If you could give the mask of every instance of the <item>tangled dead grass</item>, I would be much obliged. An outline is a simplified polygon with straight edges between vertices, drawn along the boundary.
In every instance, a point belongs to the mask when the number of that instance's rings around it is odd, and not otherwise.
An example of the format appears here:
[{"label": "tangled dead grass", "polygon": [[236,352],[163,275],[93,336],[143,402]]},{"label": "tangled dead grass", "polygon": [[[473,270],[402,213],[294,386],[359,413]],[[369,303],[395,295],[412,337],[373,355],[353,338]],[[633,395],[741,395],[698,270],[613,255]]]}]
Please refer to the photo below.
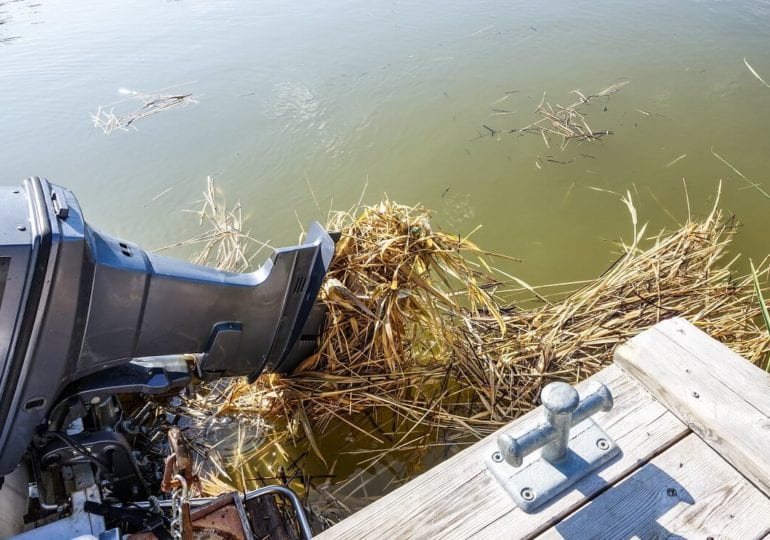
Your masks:
[{"label": "tangled dead grass", "polygon": [[191,259],[191,263],[215,266],[221,270],[236,272],[242,272],[248,269],[251,262],[268,244],[255,239],[242,229],[243,220],[240,202],[229,208],[224,197],[216,186],[213,178],[209,176],[200,209],[193,212],[198,216],[200,227],[205,227],[202,233],[186,240],[162,247],[158,251],[191,246],[197,248],[197,252]]},{"label": "tangled dead grass", "polygon": [[[574,383],[610,364],[614,347],[661,320],[675,316],[684,317],[753,362],[767,369],[770,339],[764,326],[752,276],[737,277],[726,254],[737,224],[716,208],[704,219],[689,219],[677,230],[647,237],[629,195],[623,198],[630,212],[634,232],[630,243],[622,243],[618,259],[604,274],[554,301],[528,286],[523,289],[536,296],[539,304],[529,308],[511,301],[512,285],[522,292],[521,283],[492,269],[487,261],[493,256],[467,239],[432,230],[429,211],[419,206],[407,207],[388,201],[353,212],[333,215],[329,226],[343,233],[319,300],[328,308],[328,319],[318,353],[306,360],[291,377],[265,373],[252,386],[239,379],[204,386],[176,411],[207,424],[237,420],[235,429],[202,452],[210,466],[204,477],[204,490],[212,494],[232,486],[242,489],[274,479],[287,481],[286,470],[297,464],[287,446],[301,446],[327,460],[319,437],[337,425],[365,440],[370,439],[381,445],[374,454],[361,453],[360,467],[373,467],[393,452],[439,446],[453,440],[472,440],[486,435],[535,406],[542,386],[556,379]],[[260,467],[277,456],[284,458],[285,467],[267,466],[275,474],[268,479]],[[766,282],[768,270],[763,261],[756,273]],[[210,219],[213,226],[233,227],[227,220]]]}]

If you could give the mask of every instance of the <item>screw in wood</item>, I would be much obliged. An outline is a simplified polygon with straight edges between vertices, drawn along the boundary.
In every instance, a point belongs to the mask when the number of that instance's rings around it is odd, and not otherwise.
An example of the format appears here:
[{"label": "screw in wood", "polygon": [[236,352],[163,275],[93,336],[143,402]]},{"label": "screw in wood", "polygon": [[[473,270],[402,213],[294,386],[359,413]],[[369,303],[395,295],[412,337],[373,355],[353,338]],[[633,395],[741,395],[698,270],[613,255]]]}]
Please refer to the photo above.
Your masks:
[{"label": "screw in wood", "polygon": [[526,501],[530,501],[534,500],[535,496],[534,490],[530,489],[532,488],[525,487],[521,492],[521,497]]},{"label": "screw in wood", "polygon": [[503,461],[503,459],[502,454],[498,451],[497,451],[492,454],[492,460],[497,463],[499,463]]}]

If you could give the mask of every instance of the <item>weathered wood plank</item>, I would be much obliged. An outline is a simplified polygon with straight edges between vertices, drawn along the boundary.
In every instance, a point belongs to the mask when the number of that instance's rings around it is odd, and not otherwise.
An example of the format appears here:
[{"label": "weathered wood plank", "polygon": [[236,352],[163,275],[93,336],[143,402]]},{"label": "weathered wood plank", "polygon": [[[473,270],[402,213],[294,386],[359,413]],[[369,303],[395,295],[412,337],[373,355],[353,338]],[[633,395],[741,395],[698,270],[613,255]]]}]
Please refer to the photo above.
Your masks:
[{"label": "weathered wood plank", "polygon": [[767,495],[770,496],[770,375],[745,360],[682,319],[670,319],[635,337],[616,351],[615,362],[647,387],[654,397],[664,404],[708,444]]},{"label": "weathered wood plank", "polygon": [[770,500],[766,497],[697,436],[692,434],[680,442],[544,533],[539,539],[566,538],[728,538],[741,539],[762,538],[770,532]]},{"label": "weathered wood plank", "polygon": [[[612,365],[592,378],[609,386],[615,398],[615,407],[610,411],[598,414],[593,418],[620,444],[623,454],[594,474],[576,484],[574,488],[536,514],[524,514],[485,468],[484,457],[495,443],[496,434],[483,440],[375,502],[318,536],[322,539],[401,538],[513,538],[534,536],[572,511],[598,492],[626,475],[685,436],[689,430],[660,404],[649,396],[636,381]],[[507,426],[505,430],[514,433],[534,427],[541,419],[542,411],[538,409]]]}]

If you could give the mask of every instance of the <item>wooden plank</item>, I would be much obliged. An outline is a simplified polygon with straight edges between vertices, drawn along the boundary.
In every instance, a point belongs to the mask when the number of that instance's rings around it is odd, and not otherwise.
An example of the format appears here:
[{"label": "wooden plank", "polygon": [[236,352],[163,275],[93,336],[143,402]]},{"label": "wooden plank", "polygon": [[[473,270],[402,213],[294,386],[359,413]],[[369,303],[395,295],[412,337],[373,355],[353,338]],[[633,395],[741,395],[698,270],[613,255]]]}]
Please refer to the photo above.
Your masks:
[{"label": "wooden plank", "polygon": [[539,539],[566,538],[733,538],[737,539],[764,538],[770,531],[770,500],[766,497],[697,436],[692,434],[683,440],[544,533]]},{"label": "wooden plank", "polygon": [[770,374],[761,370],[682,319],[670,319],[635,337],[616,351],[615,362],[644,384],[656,398],[675,414],[708,444],[767,495],[770,495]]},{"label": "wooden plank", "polygon": [[[368,506],[317,537],[323,539],[400,538],[465,538],[472,537],[491,538],[532,537],[574,510],[595,494],[629,473],[685,436],[689,430],[659,403],[650,397],[636,381],[614,365],[591,378],[607,384],[615,397],[615,407],[609,412],[596,414],[594,418],[619,444],[624,453],[599,471],[577,483],[573,489],[536,514],[526,514],[520,510],[486,469],[483,458],[495,444],[496,434],[490,436]],[[531,428],[541,421],[542,409],[536,409],[503,429],[514,433]]]}]

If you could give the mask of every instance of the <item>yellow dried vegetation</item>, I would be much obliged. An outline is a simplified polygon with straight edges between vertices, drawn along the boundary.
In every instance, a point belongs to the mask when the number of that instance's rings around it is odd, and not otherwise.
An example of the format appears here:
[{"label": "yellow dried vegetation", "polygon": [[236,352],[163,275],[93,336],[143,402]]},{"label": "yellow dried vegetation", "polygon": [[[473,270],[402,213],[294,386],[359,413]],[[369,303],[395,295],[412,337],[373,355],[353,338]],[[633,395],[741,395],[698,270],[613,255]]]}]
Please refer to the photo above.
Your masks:
[{"label": "yellow dried vegetation", "polygon": [[[629,194],[622,198],[630,211],[633,234],[629,243],[621,243],[618,259],[601,275],[553,301],[522,282],[494,270],[490,261],[498,256],[482,250],[467,238],[448,235],[431,227],[429,211],[420,206],[403,206],[390,201],[331,216],[329,227],[342,233],[319,300],[328,308],[328,319],[317,354],[308,359],[290,376],[263,374],[253,385],[237,379],[203,387],[178,410],[208,423],[224,418],[259,419],[260,445],[239,428],[228,445],[236,450],[223,455],[212,444],[205,456],[215,463],[203,485],[213,493],[233,484],[242,489],[260,480],[259,460],[267,455],[286,453],[286,444],[302,445],[329,461],[318,440],[332,425],[344,427],[361,438],[376,440],[386,450],[360,460],[366,467],[378,463],[387,452],[437,445],[448,439],[476,440],[534,407],[543,385],[555,379],[575,383],[611,363],[614,347],[661,320],[681,315],[753,362],[767,367],[770,339],[762,321],[752,276],[737,277],[726,251],[737,226],[716,207],[703,219],[689,219],[677,229],[649,236],[639,222]],[[511,303],[513,288],[535,295],[537,302],[528,305]],[[768,269],[762,263],[756,273],[766,281]]]}]

